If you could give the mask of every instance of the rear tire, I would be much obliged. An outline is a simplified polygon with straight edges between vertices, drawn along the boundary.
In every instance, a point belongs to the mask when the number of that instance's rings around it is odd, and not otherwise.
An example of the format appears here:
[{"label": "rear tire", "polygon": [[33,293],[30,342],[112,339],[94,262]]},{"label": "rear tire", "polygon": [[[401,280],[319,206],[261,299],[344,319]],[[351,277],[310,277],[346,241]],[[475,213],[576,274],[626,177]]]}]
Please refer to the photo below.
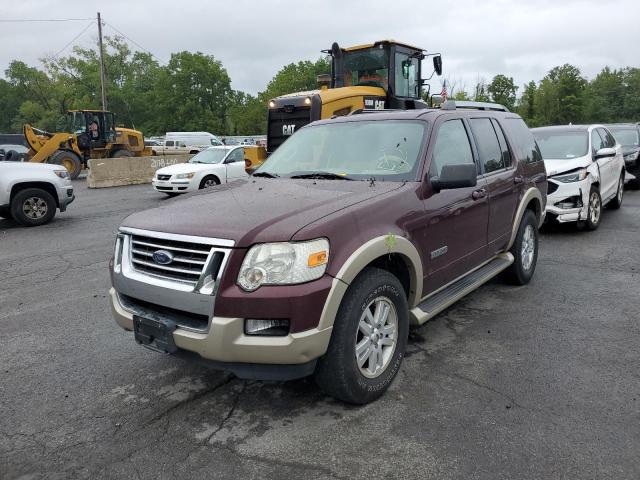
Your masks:
[{"label": "rear tire", "polygon": [[202,179],[200,183],[199,188],[200,189],[208,188],[216,186],[220,184],[220,180],[216,177],[212,175],[207,175]]},{"label": "rear tire", "polygon": [[379,398],[387,389],[395,377],[403,361],[408,335],[409,325],[408,306],[405,292],[399,280],[389,272],[377,268],[367,267],[355,280],[348,289],[338,311],[334,325],[329,346],[325,355],[320,358],[314,375],[316,383],[326,393],[341,401],[356,404],[366,404]]},{"label": "rear tire", "polygon": [[504,276],[509,283],[516,285],[524,285],[529,283],[534,274],[537,262],[539,241],[537,218],[534,212],[530,210],[526,210],[521,220],[516,237],[510,251],[514,258],[514,263],[505,271]]},{"label": "rear tire", "polygon": [[47,163],[53,164],[60,165],[65,167],[69,173],[71,179],[76,179],[79,175],[82,169],[82,165],[80,157],[75,153],[71,151],[67,150],[58,150],[52,154]]},{"label": "rear tire", "polygon": [[11,215],[16,222],[27,227],[43,225],[49,222],[55,215],[57,206],[54,197],[48,192],[39,188],[28,188],[18,192],[11,201]]}]

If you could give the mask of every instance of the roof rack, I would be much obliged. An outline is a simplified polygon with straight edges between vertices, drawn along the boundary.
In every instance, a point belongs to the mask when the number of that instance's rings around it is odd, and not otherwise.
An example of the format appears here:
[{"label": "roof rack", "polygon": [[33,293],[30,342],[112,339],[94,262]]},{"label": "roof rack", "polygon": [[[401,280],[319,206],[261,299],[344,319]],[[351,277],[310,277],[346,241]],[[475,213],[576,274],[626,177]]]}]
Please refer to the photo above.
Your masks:
[{"label": "roof rack", "polygon": [[349,113],[348,116],[367,113],[377,113],[398,112],[405,112],[408,110],[398,109],[356,109]]},{"label": "roof rack", "polygon": [[441,109],[446,110],[455,110],[459,108],[466,109],[488,110],[493,111],[497,111],[510,112],[505,106],[495,103],[484,102],[466,101],[461,101],[447,100],[442,104]]}]

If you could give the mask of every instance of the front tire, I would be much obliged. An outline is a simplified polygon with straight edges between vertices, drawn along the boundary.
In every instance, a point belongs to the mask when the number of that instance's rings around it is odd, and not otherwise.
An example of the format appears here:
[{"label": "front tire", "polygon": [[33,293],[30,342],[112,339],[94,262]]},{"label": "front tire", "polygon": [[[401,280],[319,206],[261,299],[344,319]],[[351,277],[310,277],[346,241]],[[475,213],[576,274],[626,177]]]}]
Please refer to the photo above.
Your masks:
[{"label": "front tire", "polygon": [[339,309],[333,329],[329,346],[325,355],[319,359],[315,374],[315,381],[324,392],[341,401],[356,404],[364,404],[374,401],[386,391],[398,372],[403,360],[408,337],[409,321],[407,300],[403,287],[397,278],[389,272],[376,268],[368,267],[356,278],[347,291]]},{"label": "front tire", "polygon": [[11,201],[11,215],[16,222],[27,227],[43,225],[49,222],[55,215],[57,206],[55,200],[52,195],[48,192],[39,188],[30,188],[19,191]]},{"label": "front tire", "polygon": [[71,151],[67,150],[59,150],[54,152],[49,159],[48,163],[60,165],[65,167],[69,173],[69,175],[72,180],[78,177],[82,169],[82,163],[79,156],[75,153]]},{"label": "front tire", "polygon": [[508,282],[515,285],[524,285],[529,283],[534,274],[537,263],[539,240],[536,214],[530,210],[526,210],[521,220],[516,237],[510,251],[514,258],[514,262],[505,272],[505,277]]},{"label": "front tire", "polygon": [[602,201],[599,190],[595,187],[591,187],[589,195],[589,202],[586,221],[578,222],[578,228],[584,228],[591,231],[596,230],[600,224],[602,216]]},{"label": "front tire", "polygon": [[216,186],[220,184],[220,182],[218,178],[212,175],[208,175],[203,178],[200,183],[199,188],[200,189],[208,188]]}]

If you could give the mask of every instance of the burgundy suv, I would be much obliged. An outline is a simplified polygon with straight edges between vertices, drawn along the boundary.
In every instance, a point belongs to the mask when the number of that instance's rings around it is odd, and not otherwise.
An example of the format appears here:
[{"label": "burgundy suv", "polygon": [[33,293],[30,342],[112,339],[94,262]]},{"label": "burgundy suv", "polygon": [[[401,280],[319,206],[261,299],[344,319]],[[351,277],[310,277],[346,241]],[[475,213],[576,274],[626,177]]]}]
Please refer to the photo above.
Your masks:
[{"label": "burgundy suv", "polygon": [[410,326],[422,324],[500,272],[514,284],[527,284],[534,273],[538,249],[538,228],[543,220],[547,187],[545,168],[538,148],[523,119],[497,105],[446,103],[442,109],[366,112],[309,124],[290,138],[251,177],[129,216],[120,227],[115,246],[110,295],[115,319],[124,329],[133,330],[137,342],[151,349],[201,359],[244,378],[289,379],[313,374],[321,389],[339,399],[355,403],[368,403],[382,394],[397,374],[403,359]]}]

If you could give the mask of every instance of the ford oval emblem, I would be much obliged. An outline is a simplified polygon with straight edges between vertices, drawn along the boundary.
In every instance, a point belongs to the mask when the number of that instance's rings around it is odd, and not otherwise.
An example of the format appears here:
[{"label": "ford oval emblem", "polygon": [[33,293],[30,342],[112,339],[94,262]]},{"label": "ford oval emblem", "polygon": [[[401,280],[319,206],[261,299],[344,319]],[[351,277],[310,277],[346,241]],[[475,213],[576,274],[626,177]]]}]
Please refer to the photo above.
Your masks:
[{"label": "ford oval emblem", "polygon": [[158,250],[153,253],[152,257],[155,263],[162,265],[167,265],[172,263],[174,259],[173,254],[166,250]]}]

